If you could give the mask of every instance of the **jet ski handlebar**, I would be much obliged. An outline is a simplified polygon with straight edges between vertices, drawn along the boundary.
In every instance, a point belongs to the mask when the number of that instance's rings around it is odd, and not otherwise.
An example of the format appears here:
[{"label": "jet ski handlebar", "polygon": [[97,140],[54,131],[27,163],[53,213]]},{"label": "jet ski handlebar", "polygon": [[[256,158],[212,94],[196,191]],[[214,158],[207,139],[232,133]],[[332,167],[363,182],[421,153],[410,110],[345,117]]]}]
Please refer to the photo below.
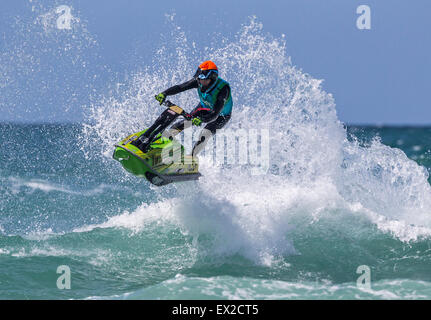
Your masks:
[{"label": "jet ski handlebar", "polygon": [[186,112],[180,107],[168,100],[165,100],[162,104],[173,111],[182,116],[187,120],[191,120],[193,117],[193,116]]}]

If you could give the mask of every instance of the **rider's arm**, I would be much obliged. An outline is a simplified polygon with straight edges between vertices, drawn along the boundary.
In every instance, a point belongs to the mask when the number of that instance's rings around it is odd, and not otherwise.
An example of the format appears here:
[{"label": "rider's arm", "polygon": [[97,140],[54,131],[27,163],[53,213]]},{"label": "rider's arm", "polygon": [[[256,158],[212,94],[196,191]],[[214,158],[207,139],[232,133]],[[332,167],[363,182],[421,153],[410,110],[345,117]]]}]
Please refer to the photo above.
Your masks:
[{"label": "rider's arm", "polygon": [[190,80],[181,84],[173,86],[163,92],[164,95],[167,96],[174,95],[187,90],[195,88],[198,88],[198,83],[196,79],[194,78]]},{"label": "rider's arm", "polygon": [[202,120],[207,123],[216,120],[223,108],[226,102],[229,97],[230,89],[228,85],[225,85],[220,91],[217,96],[216,102],[214,106],[213,111],[211,114],[206,117],[203,117]]}]

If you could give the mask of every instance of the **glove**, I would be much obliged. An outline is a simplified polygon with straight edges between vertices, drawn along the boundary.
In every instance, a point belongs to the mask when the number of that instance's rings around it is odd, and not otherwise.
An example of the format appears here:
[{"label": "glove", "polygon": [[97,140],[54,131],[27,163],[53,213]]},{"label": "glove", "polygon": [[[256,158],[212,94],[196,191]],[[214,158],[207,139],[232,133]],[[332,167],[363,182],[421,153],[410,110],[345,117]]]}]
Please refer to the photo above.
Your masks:
[{"label": "glove", "polygon": [[166,95],[163,93],[159,93],[159,94],[155,96],[155,98],[160,104],[161,106],[162,104],[165,100],[166,99]]},{"label": "glove", "polygon": [[199,117],[195,117],[194,119],[193,117],[192,124],[196,126],[200,126],[202,122],[202,121]]}]

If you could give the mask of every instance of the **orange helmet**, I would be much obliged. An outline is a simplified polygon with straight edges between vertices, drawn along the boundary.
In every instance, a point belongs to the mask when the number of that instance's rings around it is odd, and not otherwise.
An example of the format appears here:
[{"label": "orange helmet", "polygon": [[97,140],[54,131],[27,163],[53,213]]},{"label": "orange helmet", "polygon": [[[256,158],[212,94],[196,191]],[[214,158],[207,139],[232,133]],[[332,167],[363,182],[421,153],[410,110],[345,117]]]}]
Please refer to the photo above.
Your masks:
[{"label": "orange helmet", "polygon": [[216,80],[218,76],[218,69],[214,62],[213,62],[209,60],[200,64],[194,76],[197,79],[207,79]]}]

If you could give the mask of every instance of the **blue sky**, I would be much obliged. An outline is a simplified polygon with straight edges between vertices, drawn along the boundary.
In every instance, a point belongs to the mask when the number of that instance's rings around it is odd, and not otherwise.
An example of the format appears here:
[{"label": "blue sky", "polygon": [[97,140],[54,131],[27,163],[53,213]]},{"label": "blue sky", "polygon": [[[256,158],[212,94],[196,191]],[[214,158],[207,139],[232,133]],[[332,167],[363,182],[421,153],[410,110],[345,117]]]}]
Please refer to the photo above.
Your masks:
[{"label": "blue sky", "polygon": [[[258,20],[263,23],[264,31],[276,37],[286,34],[288,55],[292,57],[292,63],[317,79],[324,79],[323,88],[334,96],[340,120],[347,123],[368,124],[396,124],[425,125],[431,123],[431,111],[429,99],[431,66],[431,18],[431,1],[427,0],[305,0],[283,0],[275,1],[237,0],[199,1],[195,0],[171,1],[165,0],[153,1],[131,0],[125,1],[93,0],[30,1],[2,0],[0,4],[0,76],[0,121],[82,121],[80,112],[70,112],[71,106],[64,110],[64,104],[85,104],[87,94],[96,91],[103,94],[106,89],[103,72],[107,77],[116,74],[120,77],[136,68],[138,63],[144,65],[151,62],[152,55],[160,43],[160,34],[167,30],[165,14],[175,12],[177,21],[192,41],[210,41],[207,36],[215,32],[233,36],[251,15],[256,15]],[[38,50],[38,42],[32,34],[36,29],[30,24],[35,18],[35,14],[55,8],[60,5],[67,5],[73,8],[72,14],[80,19],[85,26],[90,38],[98,42],[93,57],[87,58],[99,64],[82,77],[75,67],[76,76],[68,69],[69,79],[54,75],[58,70],[50,70],[51,81],[31,78],[32,74],[22,69],[44,61]],[[356,8],[360,5],[368,5],[371,10],[371,30],[359,30],[356,26],[357,15]],[[78,93],[74,99],[66,97],[68,90],[58,90],[55,86],[67,87],[92,78],[95,82],[88,90]],[[88,51],[76,51],[81,63]],[[41,60],[31,61],[32,52]],[[100,74],[96,80],[90,76],[95,72]],[[62,45],[61,40],[56,39],[55,45]],[[28,25],[20,31],[20,23]],[[19,58],[9,58],[20,53]]]}]

